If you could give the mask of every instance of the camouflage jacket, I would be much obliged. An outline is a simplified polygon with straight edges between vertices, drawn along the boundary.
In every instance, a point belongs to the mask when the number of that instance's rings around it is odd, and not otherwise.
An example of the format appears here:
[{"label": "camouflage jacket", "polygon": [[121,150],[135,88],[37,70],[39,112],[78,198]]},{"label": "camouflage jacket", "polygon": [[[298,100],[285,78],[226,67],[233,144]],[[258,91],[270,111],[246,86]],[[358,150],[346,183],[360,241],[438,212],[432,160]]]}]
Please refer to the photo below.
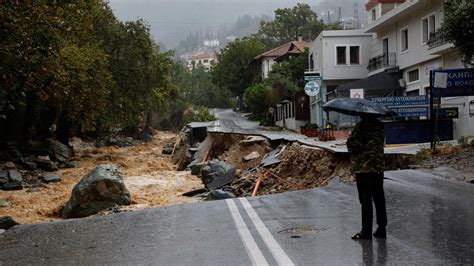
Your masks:
[{"label": "camouflage jacket", "polygon": [[347,141],[347,147],[351,155],[351,171],[355,173],[379,173],[384,171],[384,152],[385,132],[383,123],[374,118],[370,119],[366,119],[359,122],[355,127]]}]

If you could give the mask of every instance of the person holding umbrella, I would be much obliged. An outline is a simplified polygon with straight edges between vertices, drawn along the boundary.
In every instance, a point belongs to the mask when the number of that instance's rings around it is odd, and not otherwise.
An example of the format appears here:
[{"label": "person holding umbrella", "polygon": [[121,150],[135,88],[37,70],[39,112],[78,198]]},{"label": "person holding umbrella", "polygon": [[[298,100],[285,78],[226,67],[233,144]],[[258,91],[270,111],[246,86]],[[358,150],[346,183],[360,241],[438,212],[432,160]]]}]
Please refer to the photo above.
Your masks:
[{"label": "person holding umbrella", "polygon": [[350,115],[359,115],[361,119],[356,125],[347,141],[347,146],[348,150],[351,154],[351,170],[355,175],[357,187],[362,214],[362,227],[361,231],[352,236],[352,240],[372,239],[372,234],[373,212],[372,201],[374,202],[378,227],[373,235],[378,238],[386,238],[386,234],[387,218],[384,192],[383,188],[384,170],[384,152],[385,132],[383,123],[376,118],[379,117],[397,115],[393,111],[381,105],[362,99],[335,99],[322,106],[326,110],[330,110]]},{"label": "person holding umbrella", "polygon": [[373,114],[361,113],[361,120],[355,127],[347,141],[347,147],[351,155],[351,171],[355,173],[357,187],[362,213],[362,230],[351,238],[355,240],[364,239],[372,239],[372,228],[373,212],[372,201],[374,202],[378,227],[374,234],[375,237],[386,238],[386,231],[387,219],[384,192],[383,188],[384,170],[384,148],[385,134],[384,125]]}]

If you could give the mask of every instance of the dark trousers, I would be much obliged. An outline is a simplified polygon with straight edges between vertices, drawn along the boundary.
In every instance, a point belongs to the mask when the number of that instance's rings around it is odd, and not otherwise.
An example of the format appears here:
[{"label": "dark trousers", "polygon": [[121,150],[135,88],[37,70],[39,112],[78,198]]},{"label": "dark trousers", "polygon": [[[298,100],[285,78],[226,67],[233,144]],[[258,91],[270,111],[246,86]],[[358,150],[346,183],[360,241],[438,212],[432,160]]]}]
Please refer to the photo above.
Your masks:
[{"label": "dark trousers", "polygon": [[361,233],[370,235],[372,231],[373,211],[372,202],[373,200],[375,206],[376,212],[376,218],[379,229],[385,229],[387,224],[387,220],[385,200],[383,186],[383,173],[356,173],[356,180],[359,197],[362,213],[362,228]]}]

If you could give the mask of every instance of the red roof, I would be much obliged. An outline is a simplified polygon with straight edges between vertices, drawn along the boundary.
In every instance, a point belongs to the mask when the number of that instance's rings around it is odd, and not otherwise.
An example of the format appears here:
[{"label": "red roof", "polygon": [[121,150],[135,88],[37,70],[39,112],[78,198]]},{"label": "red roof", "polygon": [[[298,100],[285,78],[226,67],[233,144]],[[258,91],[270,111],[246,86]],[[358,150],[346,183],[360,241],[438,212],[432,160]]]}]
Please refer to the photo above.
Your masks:
[{"label": "red roof", "polygon": [[305,48],[309,47],[311,43],[310,42],[302,41],[292,41],[266,52],[255,57],[254,56],[254,60],[258,60],[263,58],[266,57],[278,57],[276,58],[289,54],[299,54],[304,52]]},{"label": "red roof", "polygon": [[366,11],[368,11],[378,4],[391,3],[403,3],[407,0],[369,0],[367,4],[365,5],[366,9]]}]

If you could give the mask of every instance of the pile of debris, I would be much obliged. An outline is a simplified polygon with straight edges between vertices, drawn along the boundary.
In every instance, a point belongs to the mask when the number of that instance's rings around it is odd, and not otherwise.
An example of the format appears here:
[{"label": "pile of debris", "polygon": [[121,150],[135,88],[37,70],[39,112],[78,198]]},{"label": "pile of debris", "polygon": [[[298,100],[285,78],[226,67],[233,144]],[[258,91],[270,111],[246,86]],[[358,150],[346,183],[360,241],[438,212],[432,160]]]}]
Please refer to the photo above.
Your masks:
[{"label": "pile of debris", "polygon": [[[272,194],[287,191],[308,189],[327,185],[334,176],[338,176],[345,180],[350,180],[351,176],[349,172],[349,157],[336,156],[330,152],[322,149],[301,145],[297,143],[289,143],[273,148],[268,139],[258,136],[249,136],[238,134],[208,133],[206,138],[192,147],[189,144],[187,153],[190,158],[184,160],[175,154],[175,161],[190,162],[186,167],[190,169],[192,174],[200,177],[205,188],[184,194],[213,198],[216,191],[225,198],[229,197]],[[189,134],[184,140],[193,138]],[[179,146],[186,147],[182,141]]]},{"label": "pile of debris", "polygon": [[[276,152],[267,155],[259,167],[247,171],[231,184],[232,192],[240,196],[249,196],[257,193],[260,195],[273,194],[287,191],[302,190],[325,186],[328,184],[333,177],[337,176],[343,180],[347,181],[351,180],[351,175],[349,171],[349,159],[344,157],[337,156],[330,152],[322,149],[307,146],[296,143],[291,143],[277,149]],[[255,190],[256,186],[259,191]]]},{"label": "pile of debris", "polygon": [[[354,181],[353,176],[350,172],[350,155],[346,153],[333,153],[324,149],[300,144],[296,142],[292,143],[271,142],[265,137],[237,134],[207,132],[206,138],[200,131],[197,138],[194,134],[195,130],[187,128],[177,145],[178,149],[174,155],[174,162],[178,162],[181,169],[190,169],[193,175],[200,177],[205,188],[184,194],[190,196],[195,195],[201,197],[208,197],[218,190],[220,194],[225,194],[224,198],[238,196],[250,196],[272,194],[288,191],[301,190],[325,186],[336,176],[343,181]],[[405,168],[415,159],[413,155],[395,155],[387,154],[386,159],[386,170]]]}]

